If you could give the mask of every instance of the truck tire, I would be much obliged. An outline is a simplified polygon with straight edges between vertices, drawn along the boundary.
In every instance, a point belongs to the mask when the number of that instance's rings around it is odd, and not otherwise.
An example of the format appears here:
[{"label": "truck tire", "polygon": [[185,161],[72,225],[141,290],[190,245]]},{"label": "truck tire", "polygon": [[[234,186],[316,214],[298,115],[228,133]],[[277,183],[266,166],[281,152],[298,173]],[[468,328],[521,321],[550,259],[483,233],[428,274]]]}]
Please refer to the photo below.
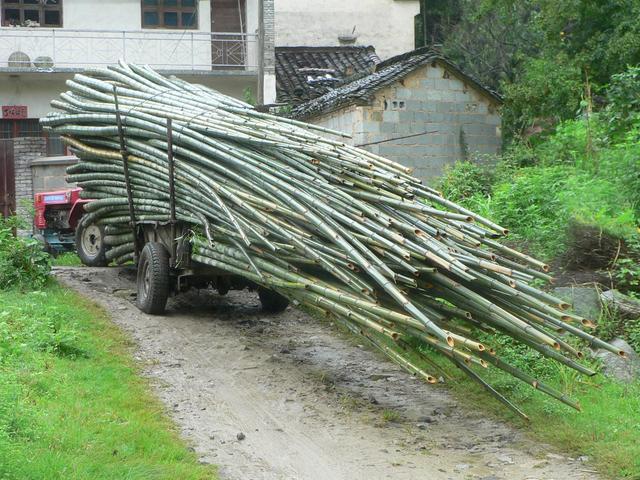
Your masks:
[{"label": "truck tire", "polygon": [[167,301],[170,291],[170,278],[169,255],[166,249],[162,244],[155,242],[149,242],[144,247],[142,251],[138,262],[137,279],[137,305],[139,309],[146,313],[155,315],[164,313]]},{"label": "truck tire", "polygon": [[87,266],[94,267],[103,267],[108,265],[108,261],[105,256],[107,247],[104,241],[104,226],[93,224],[86,224],[80,220],[76,228],[75,237],[75,244],[77,253],[82,263]]},{"label": "truck tire", "polygon": [[267,313],[279,313],[285,310],[289,304],[289,300],[285,297],[271,290],[267,289],[263,287],[258,287],[258,293],[261,303],[263,311]]}]

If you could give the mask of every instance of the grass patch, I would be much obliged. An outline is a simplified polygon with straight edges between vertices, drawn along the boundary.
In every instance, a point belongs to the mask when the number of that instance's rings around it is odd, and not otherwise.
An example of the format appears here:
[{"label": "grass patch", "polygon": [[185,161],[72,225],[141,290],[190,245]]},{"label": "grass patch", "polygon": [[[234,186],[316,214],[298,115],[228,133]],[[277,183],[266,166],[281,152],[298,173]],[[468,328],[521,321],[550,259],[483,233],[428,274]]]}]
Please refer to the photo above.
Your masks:
[{"label": "grass patch", "polygon": [[[600,473],[611,479],[640,480],[640,382],[624,384],[607,378],[600,374],[589,377],[580,374],[504,337],[495,347],[500,358],[531,374],[548,385],[563,392],[580,404],[582,411],[577,411],[569,407],[494,367],[483,368],[478,366],[470,367],[480,376],[524,411],[529,418],[528,422],[510,411],[441,355],[426,346],[420,349],[420,353],[403,350],[412,364],[437,377],[441,374],[446,377],[445,386],[461,404],[477,410],[480,415],[506,422],[523,431],[535,442],[546,443],[554,447],[553,453],[562,452],[574,458],[584,455],[590,457],[585,469],[597,468]],[[381,424],[397,421],[399,416],[395,410],[384,410],[381,414]],[[399,346],[385,336],[374,333],[375,341],[397,350]],[[349,338],[359,338],[337,321],[336,326]],[[596,371],[600,365],[582,361]],[[428,388],[441,388],[435,385]]]},{"label": "grass patch", "polygon": [[382,413],[382,419],[384,422],[389,423],[398,422],[400,419],[400,415],[397,411],[389,409],[385,409]]},{"label": "grass patch", "polygon": [[54,266],[81,266],[83,265],[80,259],[77,254],[78,253],[72,252],[65,252],[55,257],[52,257],[51,264]]},{"label": "grass patch", "polygon": [[205,479],[217,478],[213,467],[199,464],[195,455],[189,451],[166,416],[161,403],[150,394],[148,386],[130,357],[128,340],[108,319],[104,311],[77,295],[52,282],[40,290],[26,293],[14,291],[0,291],[0,478],[5,479]]},{"label": "grass patch", "polygon": [[459,400],[482,406],[482,410],[497,418],[519,424],[534,438],[553,445],[571,456],[587,455],[592,460],[590,464],[612,479],[640,479],[640,384],[623,384],[607,379],[600,375],[592,378],[570,376],[562,378],[566,372],[547,382],[553,385],[571,391],[571,395],[580,402],[582,413],[566,407],[525,385],[513,386],[511,380],[498,372],[492,372],[484,377],[494,384],[502,384],[503,393],[506,385],[511,385],[512,392],[509,398],[517,402],[531,419],[530,423],[524,423],[487,395],[476,385],[465,379],[457,379],[449,384],[451,389]]},{"label": "grass patch", "polygon": [[[483,413],[499,420],[505,420],[525,430],[532,438],[552,445],[570,456],[588,455],[593,466],[612,479],[640,479],[640,382],[624,384],[608,379],[599,374],[593,377],[587,377],[540,355],[523,346],[511,344],[507,338],[504,344],[495,345],[498,355],[504,360],[526,371],[579,402],[582,412],[577,411],[567,406],[495,368],[471,367],[486,381],[522,409],[532,421],[527,422],[514,414],[441,356],[428,349],[421,350],[427,361],[415,355],[412,362],[432,374],[436,364],[452,376],[445,384],[460,402],[479,408]],[[598,368],[597,364],[591,364],[591,368]]]}]

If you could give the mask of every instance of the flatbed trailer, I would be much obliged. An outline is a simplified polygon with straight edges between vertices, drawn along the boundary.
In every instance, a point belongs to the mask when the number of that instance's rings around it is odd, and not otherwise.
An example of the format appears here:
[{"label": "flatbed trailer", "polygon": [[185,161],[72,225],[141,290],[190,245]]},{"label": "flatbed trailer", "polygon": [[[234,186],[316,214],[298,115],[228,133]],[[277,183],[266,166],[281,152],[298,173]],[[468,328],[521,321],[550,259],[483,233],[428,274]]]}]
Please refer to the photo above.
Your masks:
[{"label": "flatbed trailer", "polygon": [[[171,119],[167,120],[168,161],[169,179],[169,199],[170,215],[166,221],[140,221],[136,219],[128,167],[129,161],[115,89],[114,94],[116,101],[116,113],[127,198],[129,217],[129,226],[134,242],[134,262],[137,266],[137,306],[143,311],[150,314],[162,314],[165,310],[169,295],[183,292],[191,288],[214,288],[219,294],[224,295],[229,291],[246,289],[257,290],[264,311],[271,313],[283,311],[289,304],[288,299],[243,277],[192,260],[192,245],[190,241],[190,234],[192,227],[180,222],[176,218],[174,174],[175,164],[173,156]],[[83,231],[90,227],[81,221],[78,227]],[[101,241],[103,259],[106,246],[103,237]],[[105,226],[96,226],[104,236]]]}]

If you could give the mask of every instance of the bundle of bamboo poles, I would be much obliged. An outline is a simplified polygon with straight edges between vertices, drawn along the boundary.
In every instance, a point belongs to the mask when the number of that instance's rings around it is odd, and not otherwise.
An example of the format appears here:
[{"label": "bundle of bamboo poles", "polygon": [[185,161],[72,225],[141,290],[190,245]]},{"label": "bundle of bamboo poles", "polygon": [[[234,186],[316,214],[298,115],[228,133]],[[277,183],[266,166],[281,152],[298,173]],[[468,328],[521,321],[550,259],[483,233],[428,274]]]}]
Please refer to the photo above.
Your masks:
[{"label": "bundle of bamboo poles", "polygon": [[[595,373],[580,363],[582,344],[624,353],[586,332],[594,323],[568,312],[568,304],[531,285],[533,280],[551,281],[546,265],[497,241],[507,230],[442,197],[440,193],[415,179],[408,168],[364,150],[319,135],[340,133],[256,111],[249,105],[202,86],[159,75],[148,67],[122,63],[117,66],[85,72],[66,82],[69,90],[50,103],[56,110],[41,121],[45,128],[61,136],[81,162],[68,168],[68,180],[84,188],[83,195],[91,200],[84,221],[106,225],[109,258],[120,264],[133,258],[134,240],[131,232],[124,169],[128,168],[136,220],[165,222],[170,214],[167,122],[171,125],[177,219],[193,226],[193,260],[246,278],[333,319],[367,339],[405,369],[433,383],[437,379],[412,360],[419,357],[429,360],[424,349],[434,350],[459,367],[511,409],[523,413],[482,378],[483,368],[498,368],[576,409],[578,404],[555,389],[501,359],[488,340],[503,334],[549,358],[588,375]],[[125,157],[121,150],[118,119],[124,132]]]}]

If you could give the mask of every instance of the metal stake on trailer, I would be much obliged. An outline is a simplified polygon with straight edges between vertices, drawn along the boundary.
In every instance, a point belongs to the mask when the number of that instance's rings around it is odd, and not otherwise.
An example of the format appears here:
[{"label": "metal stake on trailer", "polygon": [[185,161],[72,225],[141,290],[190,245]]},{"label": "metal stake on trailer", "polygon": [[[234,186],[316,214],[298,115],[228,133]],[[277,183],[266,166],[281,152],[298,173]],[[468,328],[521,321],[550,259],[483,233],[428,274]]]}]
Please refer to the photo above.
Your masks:
[{"label": "metal stake on trailer", "polygon": [[177,251],[176,232],[176,220],[175,197],[175,184],[174,177],[175,165],[173,153],[172,122],[172,118],[167,118],[167,151],[168,159],[169,183],[170,221],[169,219],[171,236],[171,250],[170,265],[174,268],[176,265],[176,255]]},{"label": "metal stake on trailer", "polygon": [[127,195],[128,205],[130,220],[130,225],[132,229],[134,248],[134,260],[137,264],[140,252],[139,244],[137,236],[137,232],[134,209],[132,192],[128,166],[128,159],[129,155],[126,149],[126,145],[120,112],[117,93],[115,84],[113,88],[116,118],[120,144],[120,152],[123,163],[123,170]]}]

